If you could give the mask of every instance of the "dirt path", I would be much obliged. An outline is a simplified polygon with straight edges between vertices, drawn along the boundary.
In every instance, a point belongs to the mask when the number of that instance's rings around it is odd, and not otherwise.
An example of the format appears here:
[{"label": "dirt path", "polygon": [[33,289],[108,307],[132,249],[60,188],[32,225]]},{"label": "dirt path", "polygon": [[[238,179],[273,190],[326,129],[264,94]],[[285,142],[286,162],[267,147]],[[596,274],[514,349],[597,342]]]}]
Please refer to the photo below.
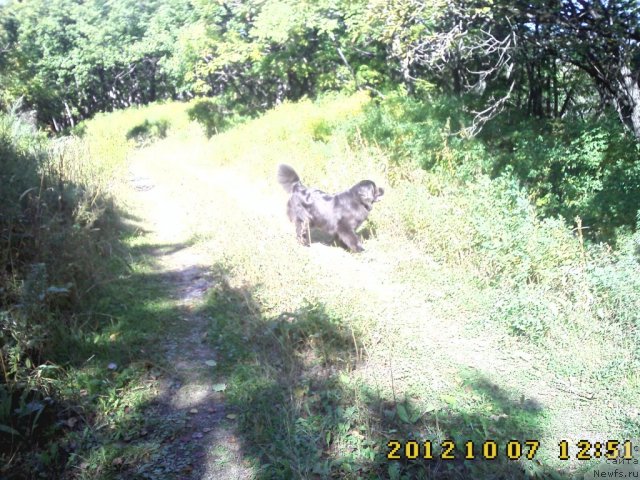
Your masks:
[{"label": "dirt path", "polygon": [[[450,284],[438,279],[438,265],[413,248],[409,242],[401,246],[386,242],[384,237],[370,241],[371,251],[360,255],[353,255],[338,248],[317,244],[308,249],[297,248],[283,210],[284,194],[273,188],[275,182],[254,180],[233,169],[199,163],[183,150],[165,151],[161,144],[142,151],[132,166],[133,183],[142,214],[152,230],[153,242],[159,245],[183,245],[177,249],[159,249],[155,255],[160,269],[167,274],[180,309],[183,334],[167,340],[164,346],[167,360],[175,369],[168,378],[161,379],[155,415],[162,417],[181,412],[187,415],[187,432],[167,445],[166,463],[180,459],[179,478],[251,478],[255,473],[243,455],[233,421],[234,414],[225,407],[223,393],[217,392],[215,368],[216,353],[205,340],[209,321],[196,312],[210,290],[218,280],[212,271],[212,251],[225,252],[236,242],[247,242],[254,251],[252,263],[243,267],[255,271],[278,268],[282,279],[282,295],[320,297],[323,301],[349,304],[353,310],[373,312],[374,324],[369,326],[372,339],[354,376],[378,383],[378,387],[410,391],[413,386],[428,387],[435,397],[463,383],[459,375],[462,370],[471,369],[514,405],[545,413],[547,444],[564,439],[573,444],[579,439],[602,439],[606,438],[592,423],[588,403],[578,404],[581,385],[558,388],[545,369],[545,360],[517,347],[511,348],[500,332],[486,331],[479,336],[468,330],[462,313],[453,318],[442,311],[443,297],[456,295]],[[398,262],[436,270],[432,284],[412,283],[393,274]],[[286,279],[299,274],[300,267],[313,273],[316,283],[310,286],[292,284]],[[191,241],[204,236],[207,241]]]},{"label": "dirt path", "polygon": [[138,159],[131,165],[131,182],[136,192],[135,196],[154,244],[176,246],[172,248],[157,248],[154,253],[158,271],[162,273],[172,294],[172,299],[181,315],[175,319],[178,335],[168,337],[160,347],[164,350],[169,371],[158,379],[156,400],[146,415],[156,418],[149,423],[185,422],[180,435],[165,442],[162,455],[150,469],[161,478],[222,479],[243,479],[252,477],[252,470],[243,460],[233,421],[234,415],[226,408],[222,391],[224,384],[215,382],[216,353],[207,342],[209,320],[197,311],[204,301],[207,291],[215,285],[216,279],[209,268],[206,255],[195,246],[190,244],[188,217],[189,211],[166,186],[145,167],[144,162]]}]

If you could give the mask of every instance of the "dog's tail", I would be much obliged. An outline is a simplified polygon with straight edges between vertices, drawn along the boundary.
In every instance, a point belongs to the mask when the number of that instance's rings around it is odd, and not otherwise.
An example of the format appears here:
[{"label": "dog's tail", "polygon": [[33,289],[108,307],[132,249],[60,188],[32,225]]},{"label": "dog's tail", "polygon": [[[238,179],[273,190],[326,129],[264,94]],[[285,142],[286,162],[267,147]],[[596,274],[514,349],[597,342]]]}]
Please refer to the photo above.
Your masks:
[{"label": "dog's tail", "polygon": [[293,168],[288,165],[284,164],[280,164],[278,168],[277,177],[278,181],[288,193],[292,192],[296,183],[301,182],[299,177]]}]

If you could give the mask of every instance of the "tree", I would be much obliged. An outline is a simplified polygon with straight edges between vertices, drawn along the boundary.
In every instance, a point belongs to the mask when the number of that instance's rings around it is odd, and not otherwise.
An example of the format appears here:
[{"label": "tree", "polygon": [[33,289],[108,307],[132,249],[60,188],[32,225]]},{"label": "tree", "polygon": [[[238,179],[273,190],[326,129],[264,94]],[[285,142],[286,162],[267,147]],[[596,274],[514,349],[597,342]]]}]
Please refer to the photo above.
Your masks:
[{"label": "tree", "polygon": [[595,1],[579,0],[556,0],[549,5],[534,3],[526,7],[527,16],[531,19],[546,25],[555,44],[557,54],[560,59],[576,66],[584,71],[593,79],[602,97],[613,104],[622,122],[630,128],[638,139],[640,139],[640,4],[634,0]]},{"label": "tree", "polygon": [[496,9],[493,0],[483,1],[426,2],[419,0],[372,0],[370,14],[372,33],[384,39],[388,46],[389,55],[397,62],[403,83],[410,92],[417,81],[425,79],[438,85],[445,91],[459,96],[467,94],[480,98],[481,107],[475,110],[472,125],[465,129],[467,134],[476,134],[483,124],[502,110],[510,96],[515,84],[512,74],[516,59],[517,39],[515,27],[504,13]]},{"label": "tree", "polygon": [[13,3],[2,9],[2,33],[10,42],[10,49],[0,60],[0,77],[7,101],[23,96],[26,104],[37,109],[39,120],[52,125],[59,130],[102,110],[109,110],[152,101],[174,95],[175,90],[162,69],[165,59],[172,55],[178,32],[185,23],[192,21],[193,8],[187,0],[137,2],[133,0],[84,2],[80,0],[33,0],[29,2]]}]

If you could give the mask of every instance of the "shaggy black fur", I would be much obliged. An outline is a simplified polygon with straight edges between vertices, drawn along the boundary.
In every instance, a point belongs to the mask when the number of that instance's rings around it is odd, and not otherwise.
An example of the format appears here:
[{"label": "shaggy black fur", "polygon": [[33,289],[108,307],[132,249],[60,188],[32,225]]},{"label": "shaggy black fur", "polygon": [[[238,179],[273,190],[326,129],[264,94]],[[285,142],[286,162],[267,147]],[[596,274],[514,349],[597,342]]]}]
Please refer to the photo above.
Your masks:
[{"label": "shaggy black fur", "polygon": [[302,244],[308,246],[310,241],[310,233],[309,228],[317,228],[332,236],[337,238],[352,251],[359,252],[364,250],[355,230],[366,220],[373,205],[384,193],[384,189],[376,187],[373,181],[363,180],[344,192],[335,195],[331,195],[317,189],[305,187],[301,182],[299,177],[293,168],[282,163],[278,168],[278,181],[291,196],[287,205],[287,212],[290,220],[295,224],[298,241]]}]

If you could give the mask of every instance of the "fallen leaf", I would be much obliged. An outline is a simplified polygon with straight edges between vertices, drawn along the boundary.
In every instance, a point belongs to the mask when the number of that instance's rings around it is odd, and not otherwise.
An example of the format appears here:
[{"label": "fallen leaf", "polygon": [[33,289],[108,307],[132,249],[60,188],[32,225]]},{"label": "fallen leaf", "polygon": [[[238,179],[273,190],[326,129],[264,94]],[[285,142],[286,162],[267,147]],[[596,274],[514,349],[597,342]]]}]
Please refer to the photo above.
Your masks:
[{"label": "fallen leaf", "polygon": [[211,367],[215,367],[217,364],[218,363],[214,360],[209,360],[205,361],[205,364]]},{"label": "fallen leaf", "polygon": [[225,416],[227,417],[226,418],[233,420],[237,418],[237,415],[235,414],[229,414]]}]

